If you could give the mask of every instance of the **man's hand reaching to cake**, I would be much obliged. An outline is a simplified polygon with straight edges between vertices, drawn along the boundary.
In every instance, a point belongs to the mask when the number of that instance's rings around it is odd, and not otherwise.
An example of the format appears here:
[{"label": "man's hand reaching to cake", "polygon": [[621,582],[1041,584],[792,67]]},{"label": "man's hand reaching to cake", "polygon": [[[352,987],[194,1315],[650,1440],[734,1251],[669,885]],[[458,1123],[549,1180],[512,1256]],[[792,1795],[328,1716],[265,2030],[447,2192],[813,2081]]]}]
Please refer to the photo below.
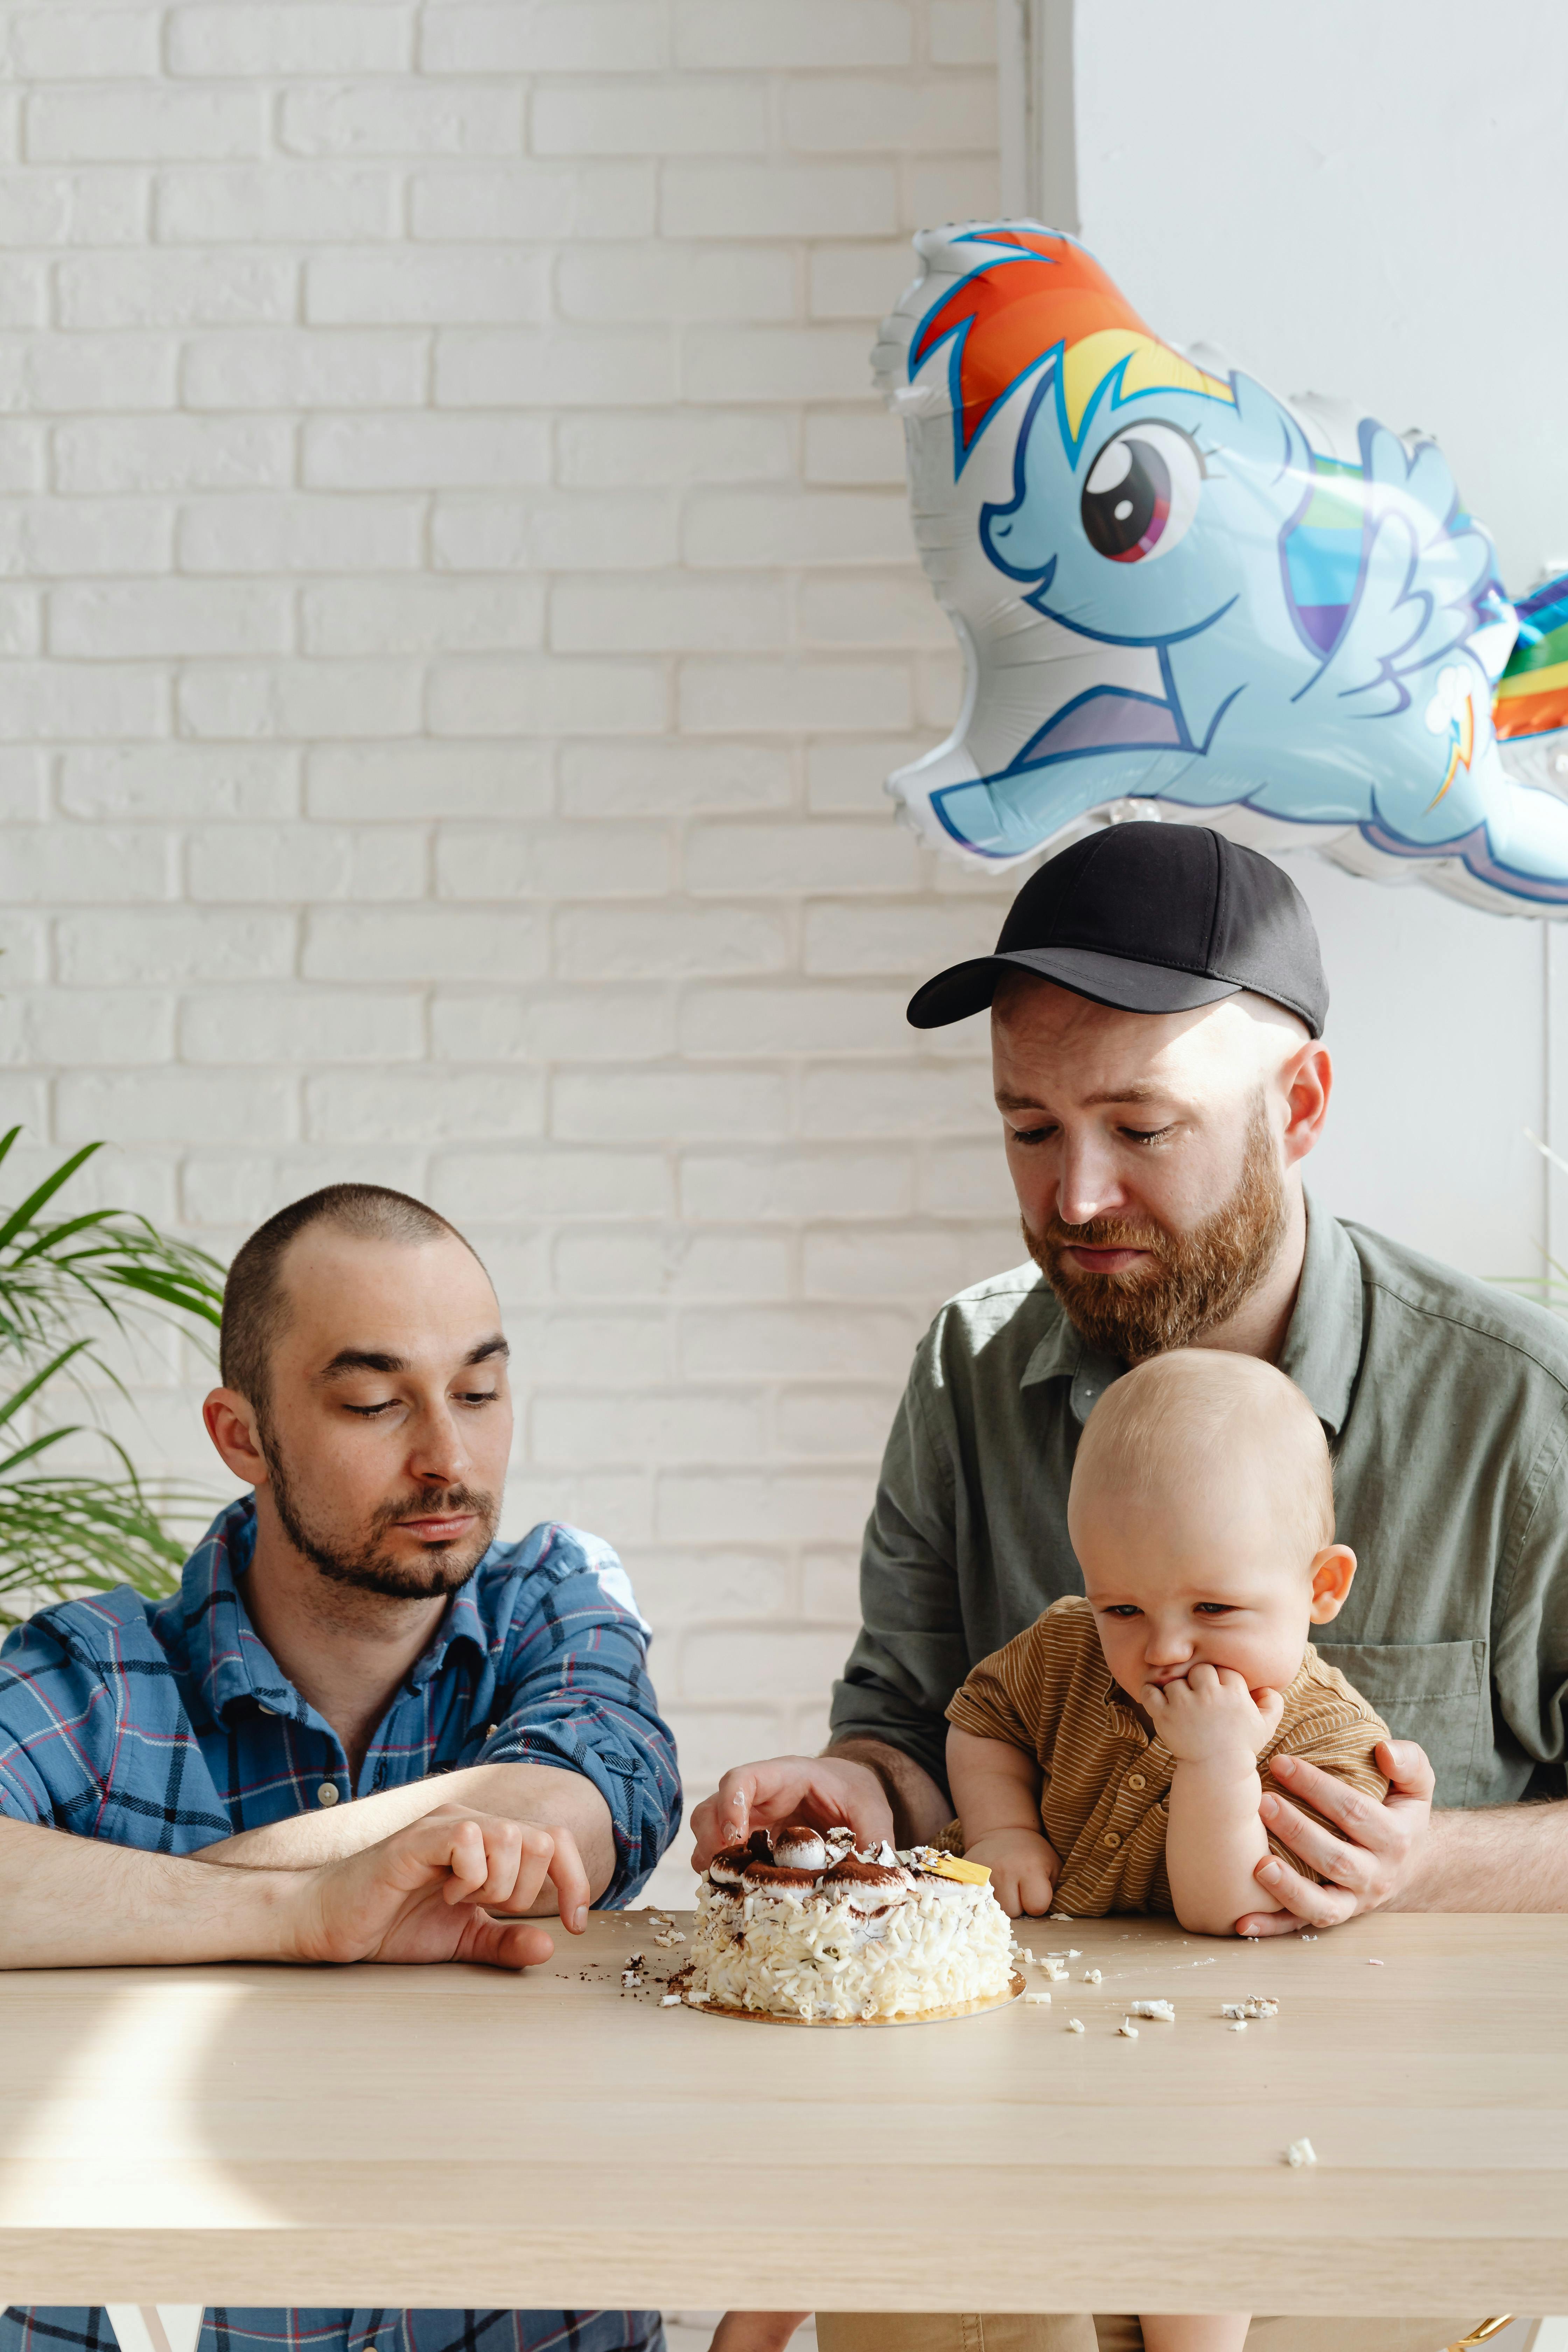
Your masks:
[{"label": "man's hand reaching to cake", "polygon": [[857,1845],[864,1849],[894,1843],[894,1816],[883,1781],[868,1765],[833,1753],[818,1758],[785,1757],[733,1768],[724,1775],[716,1792],[695,1809],[690,1822],[695,1840],[692,1866],[702,1872],[719,1849],[744,1843],[752,1831],[798,1822],[823,1830],[843,1823],[855,1831]]}]

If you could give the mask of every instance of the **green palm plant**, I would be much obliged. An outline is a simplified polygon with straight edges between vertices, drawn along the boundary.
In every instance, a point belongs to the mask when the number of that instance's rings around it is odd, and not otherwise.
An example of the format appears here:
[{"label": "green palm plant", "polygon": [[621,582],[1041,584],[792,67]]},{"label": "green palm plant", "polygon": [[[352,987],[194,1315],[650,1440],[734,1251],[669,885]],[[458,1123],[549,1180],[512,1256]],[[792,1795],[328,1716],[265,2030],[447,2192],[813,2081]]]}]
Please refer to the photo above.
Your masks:
[{"label": "green palm plant", "polygon": [[[44,1213],[102,1145],[93,1142],[68,1157],[13,1210],[0,1210],[0,1624],[16,1622],[29,1603],[127,1582],[152,1597],[174,1591],[187,1548],[166,1524],[204,1506],[195,1489],[142,1479],[121,1442],[90,1418],[58,1420],[55,1408],[68,1391],[90,1408],[89,1375],[126,1393],[122,1381],[103,1349],[161,1321],[209,1342],[220,1316],[224,1269],[205,1253],[163,1234],[143,1216],[115,1209],[94,1209],[58,1220]],[[48,1458],[61,1444],[87,1433],[106,1450],[110,1464],[100,1476],[55,1468]],[[0,1167],[8,1160],[22,1130],[14,1127],[0,1140]]]}]

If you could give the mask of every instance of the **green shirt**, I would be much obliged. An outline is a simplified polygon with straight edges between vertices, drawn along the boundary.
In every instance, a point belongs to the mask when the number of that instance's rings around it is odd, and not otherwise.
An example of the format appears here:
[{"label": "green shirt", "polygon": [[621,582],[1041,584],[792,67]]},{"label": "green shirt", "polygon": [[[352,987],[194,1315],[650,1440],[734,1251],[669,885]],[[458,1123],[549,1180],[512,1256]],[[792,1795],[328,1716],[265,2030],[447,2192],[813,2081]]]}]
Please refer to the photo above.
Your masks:
[{"label": "green shirt", "polygon": [[[1302,1280],[1279,1363],[1318,1411],[1334,1458],[1338,1538],[1355,1549],[1359,1570],[1331,1640],[1313,1643],[1400,1736],[1418,1740],[1434,1763],[1440,1805],[1476,1806],[1564,1792],[1565,1705],[1568,1701],[1568,1330],[1541,1309],[1452,1272],[1381,1236],[1310,1209]],[[906,1751],[945,1787],[943,1709],[972,1666],[1026,1627],[1051,1601],[1084,1588],[1067,1528],[1068,1491],[1079,1433],[1094,1402],[1126,1368],[1080,1338],[1034,1265],[1027,1265],[964,1292],[943,1307],[921,1345],[889,1443],[862,1554],[860,1633],[833,1700],[834,1738],[878,1737]]]}]

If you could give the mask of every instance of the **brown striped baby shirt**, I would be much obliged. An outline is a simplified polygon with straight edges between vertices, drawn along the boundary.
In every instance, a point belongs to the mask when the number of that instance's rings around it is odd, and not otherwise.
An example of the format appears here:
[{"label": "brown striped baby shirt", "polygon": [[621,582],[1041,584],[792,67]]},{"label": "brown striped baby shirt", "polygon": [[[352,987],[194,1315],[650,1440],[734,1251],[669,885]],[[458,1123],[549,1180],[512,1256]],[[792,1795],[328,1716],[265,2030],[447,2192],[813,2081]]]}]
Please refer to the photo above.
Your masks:
[{"label": "brown striped baby shirt", "polygon": [[[975,1666],[945,1711],[951,1724],[979,1738],[1005,1740],[1033,1754],[1042,1769],[1041,1824],[1062,1865],[1052,1909],[1080,1917],[1131,1911],[1173,1911],[1163,1853],[1175,1758],[1145,1728],[1134,1706],[1109,1673],[1089,1601],[1071,1595],[1056,1601],[1032,1626]],[[1380,1802],[1388,1786],[1372,1754],[1388,1728],[1346,1679],[1309,1645],[1300,1669],[1285,1693],[1281,1722],[1258,1758],[1260,1779],[1270,1759],[1284,1750],[1300,1756]],[[1272,1835],[1270,1849],[1310,1878],[1320,1875]]]}]

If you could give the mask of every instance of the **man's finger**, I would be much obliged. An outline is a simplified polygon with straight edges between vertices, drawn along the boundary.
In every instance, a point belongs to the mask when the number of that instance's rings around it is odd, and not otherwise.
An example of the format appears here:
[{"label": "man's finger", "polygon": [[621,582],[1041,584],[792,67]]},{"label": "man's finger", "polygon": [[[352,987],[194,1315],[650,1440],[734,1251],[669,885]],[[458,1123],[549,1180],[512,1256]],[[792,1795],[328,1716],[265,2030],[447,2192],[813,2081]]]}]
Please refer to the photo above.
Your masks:
[{"label": "man's finger", "polygon": [[[475,1901],[489,1884],[491,1874],[484,1834],[476,1820],[447,1821],[436,1825],[438,1846],[435,1859],[444,1859],[449,1877],[441,1894],[448,1905]],[[444,1844],[444,1855],[438,1849]]]},{"label": "man's finger", "polygon": [[1260,1800],[1259,1815],[1268,1832],[1329,1881],[1361,1895],[1370,1891],[1375,1869],[1374,1857],[1360,1845],[1347,1843],[1279,1797],[1266,1795]]},{"label": "man's finger", "polygon": [[1235,1932],[1238,1937],[1258,1938],[1300,1934],[1305,1923],[1289,1911],[1246,1915],[1237,1921]]},{"label": "man's finger", "polygon": [[1334,1926],[1353,1916],[1357,1907],[1356,1897],[1341,1887],[1316,1885],[1272,1855],[1258,1865],[1254,1875],[1268,1895],[1292,1915],[1297,1924],[1313,1927]]},{"label": "man's finger", "polygon": [[531,1924],[493,1921],[477,1918],[458,1957],[483,1965],[515,1970],[539,1965],[552,1956],[554,1945],[547,1932]]},{"label": "man's finger", "polygon": [[563,1926],[572,1934],[581,1933],[584,1929],[591,1895],[590,1885],[574,1835],[564,1828],[552,1831],[553,1850],[548,1864],[548,1876],[556,1888],[558,1909]]},{"label": "man's finger", "polygon": [[[1394,1842],[1384,1806],[1304,1759],[1282,1753],[1271,1759],[1270,1769],[1290,1796],[1299,1799],[1347,1833],[1353,1844],[1376,1851]],[[1295,1847],[1299,1841],[1280,1827],[1278,1832]]]},{"label": "man's finger", "polygon": [[1390,1780],[1389,1799],[1429,1803],[1436,1793],[1435,1772],[1424,1748],[1412,1740],[1380,1740],[1374,1751],[1375,1761]]},{"label": "man's finger", "polygon": [[749,1835],[752,1823],[752,1808],[756,1791],[757,1774],[754,1767],[732,1768],[723,1775],[718,1789],[710,1801],[719,1844],[742,1841]]}]

